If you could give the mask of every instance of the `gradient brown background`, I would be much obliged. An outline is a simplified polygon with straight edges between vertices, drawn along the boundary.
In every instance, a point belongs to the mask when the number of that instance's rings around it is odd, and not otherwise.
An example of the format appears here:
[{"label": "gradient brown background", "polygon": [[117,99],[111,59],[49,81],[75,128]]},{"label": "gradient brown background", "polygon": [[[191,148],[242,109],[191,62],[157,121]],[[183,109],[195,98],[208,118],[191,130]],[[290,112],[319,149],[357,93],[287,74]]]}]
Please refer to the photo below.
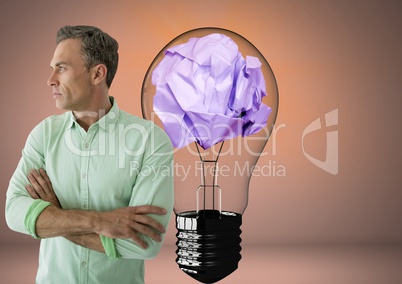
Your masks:
[{"label": "gradient brown background", "polygon": [[[401,170],[402,152],[401,105],[402,45],[400,35],[402,28],[402,1],[257,1],[211,1],[132,1],[126,0],[104,1],[16,1],[2,0],[0,4],[0,32],[1,40],[0,65],[1,125],[0,216],[0,243],[4,248],[1,257],[14,255],[12,248],[27,245],[37,246],[37,241],[10,231],[6,225],[3,214],[6,189],[10,178],[18,162],[25,140],[31,129],[45,117],[60,112],[56,108],[46,81],[50,74],[49,63],[55,47],[55,32],[63,25],[85,24],[98,26],[118,40],[120,45],[120,65],[110,92],[116,98],[121,108],[141,117],[140,94],[142,81],[149,65],[161,48],[180,33],[199,27],[214,26],[232,30],[244,36],[258,48],[272,67],[278,83],[280,102],[277,125],[282,127],[266,146],[267,155],[259,160],[258,165],[263,166],[273,163],[286,169],[286,176],[254,177],[251,182],[249,206],[244,215],[242,230],[243,245],[251,245],[391,245],[397,248],[402,244],[402,179]],[[312,164],[304,155],[302,149],[302,132],[311,122],[338,108],[339,124],[328,129],[339,131],[339,171],[337,175],[330,174]],[[325,159],[326,127],[305,139],[306,152],[321,160]],[[165,240],[167,245],[175,244],[175,231],[173,219]],[[267,265],[277,263],[271,254],[259,254],[260,260],[264,259]],[[262,273],[258,265],[250,264],[248,273]],[[253,258],[251,254],[241,262],[252,264]],[[228,283],[238,283],[235,273]],[[189,277],[182,283],[193,283]],[[179,269],[173,271],[182,277]]]}]

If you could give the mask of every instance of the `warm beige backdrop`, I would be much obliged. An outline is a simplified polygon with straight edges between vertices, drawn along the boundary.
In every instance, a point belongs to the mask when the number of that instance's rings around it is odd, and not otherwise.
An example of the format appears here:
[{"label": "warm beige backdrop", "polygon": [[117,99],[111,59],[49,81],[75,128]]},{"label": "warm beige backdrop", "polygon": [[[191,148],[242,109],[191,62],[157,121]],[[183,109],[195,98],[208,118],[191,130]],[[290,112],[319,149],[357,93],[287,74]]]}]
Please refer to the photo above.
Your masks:
[{"label": "warm beige backdrop", "polygon": [[[141,84],[148,66],[161,48],[177,35],[194,28],[212,26],[233,30],[250,40],[268,60],[277,78],[280,97],[280,107],[277,121],[278,129],[276,139],[272,139],[265,149],[269,154],[259,161],[260,167],[271,165],[271,176],[252,178],[249,205],[244,217],[243,244],[353,244],[402,243],[402,183],[401,166],[402,156],[401,105],[402,44],[400,40],[402,1],[326,1],[206,0],[136,1],[126,0],[104,1],[18,1],[2,0],[0,4],[0,39],[1,150],[0,163],[0,243],[35,243],[31,238],[11,232],[6,226],[4,219],[4,202],[8,181],[19,159],[26,137],[32,128],[45,117],[58,112],[46,82],[50,73],[49,64],[55,45],[55,32],[64,24],[86,24],[98,26],[115,37],[120,43],[120,66],[110,93],[116,97],[121,108],[141,117],[140,98]],[[333,110],[338,110],[338,125],[330,126],[328,131],[338,131],[339,139],[338,155],[339,159],[338,174],[333,175],[317,167],[305,157],[302,147],[303,130],[318,118],[322,118],[323,128],[305,137],[305,152],[318,159],[325,160],[326,138],[324,115]],[[169,244],[175,243],[173,219],[166,239]],[[279,170],[285,170],[286,176],[278,176]]]}]

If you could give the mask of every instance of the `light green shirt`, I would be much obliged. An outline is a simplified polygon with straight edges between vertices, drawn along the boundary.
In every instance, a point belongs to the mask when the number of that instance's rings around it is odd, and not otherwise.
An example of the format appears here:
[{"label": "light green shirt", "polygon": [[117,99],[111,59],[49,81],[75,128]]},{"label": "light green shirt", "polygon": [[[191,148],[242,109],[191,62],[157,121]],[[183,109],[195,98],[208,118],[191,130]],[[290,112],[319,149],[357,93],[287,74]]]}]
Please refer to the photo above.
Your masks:
[{"label": "light green shirt", "polygon": [[[37,237],[35,231],[36,220],[40,213],[50,204],[41,200],[33,200],[24,187],[29,183],[27,176],[31,169],[45,168],[52,183],[53,187],[63,209],[78,209],[103,211],[123,207],[150,204],[165,208],[169,214],[153,217],[167,227],[173,208],[173,167],[171,142],[166,133],[151,122],[131,115],[119,109],[111,96],[113,106],[109,112],[85,132],[76,121],[71,111],[61,115],[49,117],[36,126],[29,135],[17,168],[11,179],[7,193],[6,210],[6,219],[10,229]],[[152,259],[159,251],[161,244],[143,236],[149,247],[144,250],[132,241],[127,239],[111,239],[101,236],[106,255],[77,245],[62,237],[49,238],[41,240],[38,269],[36,283],[108,283],[144,283],[144,259]]]}]

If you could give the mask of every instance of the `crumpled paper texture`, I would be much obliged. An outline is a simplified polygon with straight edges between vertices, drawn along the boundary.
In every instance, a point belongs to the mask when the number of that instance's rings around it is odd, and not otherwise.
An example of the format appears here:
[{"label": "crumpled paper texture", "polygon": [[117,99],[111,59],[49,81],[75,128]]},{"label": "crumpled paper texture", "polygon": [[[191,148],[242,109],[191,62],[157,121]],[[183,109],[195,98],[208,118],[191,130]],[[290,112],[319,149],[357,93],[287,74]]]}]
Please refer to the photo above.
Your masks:
[{"label": "crumpled paper texture", "polygon": [[154,97],[154,110],[160,119],[175,148],[182,148],[195,140],[202,148],[206,149],[224,140],[231,139],[240,135],[247,136],[256,133],[266,125],[271,108],[262,103],[262,98],[267,95],[260,61],[257,57],[249,56],[243,57],[238,48],[237,44],[230,38],[222,34],[215,33],[199,38],[191,38],[188,42],[171,47],[165,51],[165,56],[152,73],[152,82],[156,87],[156,93]]}]

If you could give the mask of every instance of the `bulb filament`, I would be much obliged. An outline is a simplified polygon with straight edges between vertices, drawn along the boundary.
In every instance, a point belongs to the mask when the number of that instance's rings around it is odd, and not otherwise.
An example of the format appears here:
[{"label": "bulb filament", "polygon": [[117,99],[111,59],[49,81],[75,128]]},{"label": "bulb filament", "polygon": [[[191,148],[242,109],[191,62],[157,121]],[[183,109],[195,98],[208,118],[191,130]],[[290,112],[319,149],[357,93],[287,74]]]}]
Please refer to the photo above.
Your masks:
[{"label": "bulb filament", "polygon": [[[218,169],[218,161],[223,145],[223,141],[218,144],[219,149],[216,154],[214,151],[205,152],[201,152],[199,147],[197,143],[195,143],[200,158],[201,164],[202,173],[201,178],[201,185],[197,189],[197,194],[196,198],[197,206],[197,212],[199,212],[202,208],[205,215],[206,209],[212,209],[212,213],[218,210],[220,214],[222,210],[221,199],[221,189],[217,183]],[[202,202],[200,202],[200,198],[202,198]],[[209,191],[207,190],[212,189]]]}]

